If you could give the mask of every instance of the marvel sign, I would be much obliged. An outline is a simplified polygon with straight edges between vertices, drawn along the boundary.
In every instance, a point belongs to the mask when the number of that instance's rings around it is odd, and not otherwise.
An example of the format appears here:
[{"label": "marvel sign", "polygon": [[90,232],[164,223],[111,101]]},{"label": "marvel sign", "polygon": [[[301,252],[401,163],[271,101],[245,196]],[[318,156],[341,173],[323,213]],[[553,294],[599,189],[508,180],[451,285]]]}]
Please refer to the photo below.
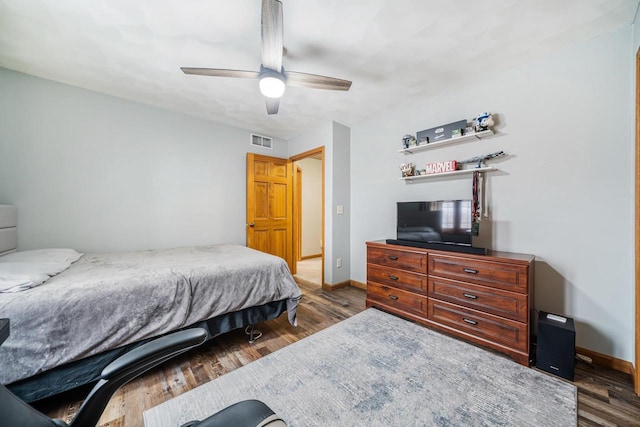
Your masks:
[{"label": "marvel sign", "polygon": [[445,161],[430,163],[426,164],[425,170],[426,174],[435,174],[447,172],[452,172],[456,170],[457,166],[457,162],[454,160],[448,160],[450,161]]}]

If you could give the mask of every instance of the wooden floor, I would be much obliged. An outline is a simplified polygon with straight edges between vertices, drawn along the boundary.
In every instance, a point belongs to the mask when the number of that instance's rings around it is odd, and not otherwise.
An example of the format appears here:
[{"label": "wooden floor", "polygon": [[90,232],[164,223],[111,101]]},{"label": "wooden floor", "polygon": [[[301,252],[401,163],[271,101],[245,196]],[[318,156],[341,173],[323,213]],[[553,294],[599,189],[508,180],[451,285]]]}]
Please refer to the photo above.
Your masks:
[{"label": "wooden floor", "polygon": [[[218,337],[198,348],[165,364],[124,386],[112,398],[99,423],[103,427],[143,427],[142,412],[167,400],[229,372],[349,317],[365,309],[365,291],[356,288],[348,287],[327,292],[317,286],[300,281],[304,295],[298,310],[299,327],[291,327],[283,314],[280,318],[258,325],[264,335],[253,344],[249,344],[243,331],[237,331]],[[608,369],[579,362],[576,368],[575,384],[579,387],[578,404],[580,426],[640,426],[640,398],[634,395],[630,376]],[[51,416],[70,421],[81,402],[84,393],[68,393],[37,404],[37,408]]]}]

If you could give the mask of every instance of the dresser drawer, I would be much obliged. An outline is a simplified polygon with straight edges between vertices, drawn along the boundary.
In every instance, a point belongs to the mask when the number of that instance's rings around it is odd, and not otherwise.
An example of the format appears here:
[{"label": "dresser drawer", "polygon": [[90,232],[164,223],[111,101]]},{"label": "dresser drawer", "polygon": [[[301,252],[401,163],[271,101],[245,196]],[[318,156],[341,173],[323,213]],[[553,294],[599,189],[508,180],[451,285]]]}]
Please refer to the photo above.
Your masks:
[{"label": "dresser drawer", "polygon": [[425,274],[427,273],[427,254],[423,253],[394,249],[388,249],[373,247],[369,247],[367,253],[367,262],[399,269]]},{"label": "dresser drawer", "polygon": [[528,322],[528,296],[524,294],[506,291],[499,289],[441,278],[434,277],[430,277],[428,281],[428,294],[429,298],[434,298],[465,306],[470,308],[522,322]]},{"label": "dresser drawer", "polygon": [[422,274],[407,272],[402,270],[398,270],[373,264],[367,264],[367,280],[390,286],[425,295],[427,294],[427,276]]},{"label": "dresser drawer", "polygon": [[500,345],[524,352],[528,351],[528,330],[526,324],[513,321],[441,301],[429,299],[428,304],[428,319],[432,321]]},{"label": "dresser drawer", "polygon": [[502,263],[442,255],[433,255],[429,254],[429,275],[464,281],[473,283],[516,292],[527,293],[528,289],[528,265],[522,265]]},{"label": "dresser drawer", "polygon": [[367,298],[373,301],[377,301],[386,306],[397,309],[399,311],[413,314],[425,318],[427,311],[427,297],[390,287],[370,282],[367,285]]}]

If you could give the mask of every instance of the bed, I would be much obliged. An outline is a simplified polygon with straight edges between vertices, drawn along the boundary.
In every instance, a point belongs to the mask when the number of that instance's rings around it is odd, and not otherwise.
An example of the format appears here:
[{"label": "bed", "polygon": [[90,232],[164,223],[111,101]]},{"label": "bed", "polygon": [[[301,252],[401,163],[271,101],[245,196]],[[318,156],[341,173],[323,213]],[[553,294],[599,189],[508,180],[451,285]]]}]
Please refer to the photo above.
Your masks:
[{"label": "bed", "polygon": [[4,281],[4,290],[0,292],[0,317],[11,320],[11,336],[0,348],[0,381],[25,401],[38,400],[95,381],[103,367],[125,351],[150,339],[177,330],[195,326],[206,327],[210,337],[235,329],[277,317],[286,311],[291,324],[296,326],[296,308],[302,294],[283,259],[241,246],[230,244],[130,252],[83,254],[76,260],[72,249],[56,249],[53,253],[45,251],[16,251],[15,207],[0,204],[0,270],[44,253],[49,257],[64,257],[69,266],[40,284],[33,286],[28,283],[21,288],[12,288]]}]

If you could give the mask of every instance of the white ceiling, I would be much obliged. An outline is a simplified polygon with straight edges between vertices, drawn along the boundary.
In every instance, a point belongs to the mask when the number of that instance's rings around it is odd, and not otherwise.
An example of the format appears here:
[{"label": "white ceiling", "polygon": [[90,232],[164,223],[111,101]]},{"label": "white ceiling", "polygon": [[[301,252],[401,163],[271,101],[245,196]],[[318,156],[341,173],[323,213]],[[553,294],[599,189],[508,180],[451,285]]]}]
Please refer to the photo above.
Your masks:
[{"label": "white ceiling", "polygon": [[480,76],[509,68],[559,48],[632,23],[639,0],[283,0],[285,56],[284,67],[288,70],[331,76],[354,81],[350,92],[337,92],[289,86],[280,103],[280,114],[269,117],[255,80],[183,75],[180,66],[260,70],[260,0],[0,0],[0,66],[21,72],[207,119],[286,139],[331,119],[352,127],[373,114],[479,80]]}]

